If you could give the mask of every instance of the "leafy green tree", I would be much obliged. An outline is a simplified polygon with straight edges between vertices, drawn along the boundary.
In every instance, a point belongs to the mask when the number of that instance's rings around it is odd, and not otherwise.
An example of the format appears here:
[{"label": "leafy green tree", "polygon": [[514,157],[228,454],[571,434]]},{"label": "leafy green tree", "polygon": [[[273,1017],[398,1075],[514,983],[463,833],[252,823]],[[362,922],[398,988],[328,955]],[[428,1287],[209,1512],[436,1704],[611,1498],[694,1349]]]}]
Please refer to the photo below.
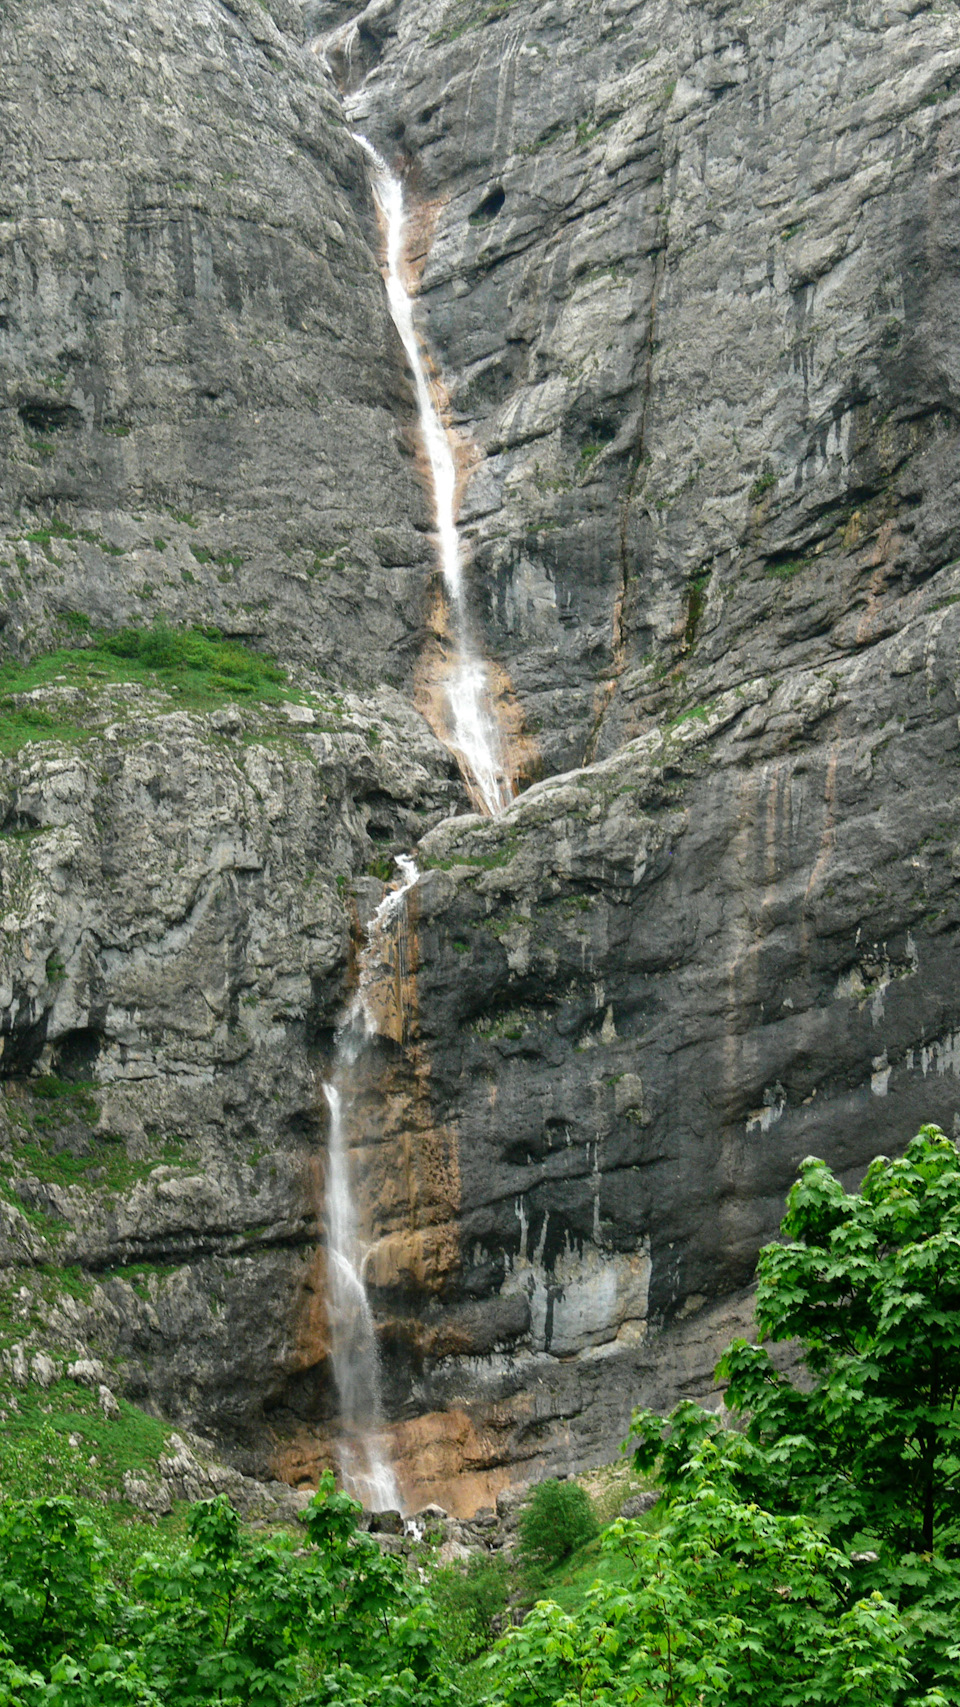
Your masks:
[{"label": "leafy green tree", "polygon": [[430,1597],[436,1609],[443,1639],[458,1662],[470,1662],[490,1646],[492,1622],[506,1608],[508,1593],[507,1560],[501,1555],[478,1554],[464,1564],[454,1563],[435,1570],[430,1581]]},{"label": "leafy green tree", "polygon": [[798,1340],[812,1385],[806,1391],[778,1372],[765,1349],[737,1340],[718,1365],[717,1378],[727,1384],[726,1404],[743,1415],[748,1438],[760,1448],[777,1476],[789,1478],[791,1497],[829,1516],[834,1532],[852,1534],[863,1528],[900,1548],[928,1553],[950,1551],[960,1540],[960,1165],[955,1146],[935,1126],[924,1127],[899,1160],[876,1159],[868,1170],[859,1193],[847,1193],[822,1161],[807,1160],[790,1195],[782,1229],[786,1241],[762,1250],[758,1264],[757,1320],[761,1336],[772,1341]]},{"label": "leafy green tree", "polygon": [[955,1146],[936,1127],[926,1126],[898,1160],[875,1159],[858,1193],[849,1193],[818,1159],[804,1161],[781,1227],[782,1241],[760,1252],[756,1317],[762,1335],[772,1341],[797,1341],[804,1373],[799,1384],[777,1369],[765,1347],[737,1340],[716,1368],[727,1406],[740,1418],[738,1431],[725,1430],[717,1416],[691,1403],[678,1405],[667,1423],[647,1411],[635,1413],[631,1440],[637,1470],[656,1474],[670,1499],[688,1498],[711,1451],[722,1456],[731,1487],[741,1499],[775,1512],[802,1512],[838,1546],[852,1551],[851,1574],[858,1595],[879,1593],[899,1610],[904,1648],[917,1691],[943,1689],[951,1702],[960,1702],[960,1165]]},{"label": "leafy green tree", "polygon": [[734,1486],[738,1463],[729,1463],[713,1438],[703,1438],[689,1470],[687,1497],[672,1502],[659,1533],[649,1534],[638,1524],[620,1519],[605,1532],[601,1549],[617,1563],[616,1580],[597,1581],[575,1614],[540,1601],[520,1629],[509,1631],[490,1660],[494,1701],[509,1707],[570,1707],[588,1703],[600,1707],[804,1707],[888,1707],[910,1683],[901,1622],[895,1608],[878,1593],[859,1598],[850,1594],[848,1562],[805,1517],[773,1514],[741,1499]]},{"label": "leafy green tree", "polygon": [[521,1556],[526,1563],[542,1570],[551,1568],[597,1535],[599,1527],[587,1494],[575,1481],[550,1478],[538,1484],[521,1514],[518,1527]]},{"label": "leafy green tree", "polygon": [[3,1633],[6,1653],[13,1662],[26,1666],[51,1664],[79,1641],[94,1641],[111,1629],[119,1610],[120,1598],[110,1583],[107,1570],[109,1550],[89,1519],[78,1514],[72,1501],[64,1497],[51,1497],[28,1501],[0,1502],[0,1629]]},{"label": "leafy green tree", "polygon": [[326,1475],[306,1517],[307,1538],[251,1536],[224,1497],[191,1508],[186,1549],[143,1557],[133,1574],[132,1594],[126,1599],[110,1580],[111,1551],[68,1499],[2,1502],[0,1512],[0,1707],[257,1707],[455,1707],[458,1692],[450,1679],[430,1604],[401,1560],[384,1555],[370,1537],[357,1532],[358,1507]]}]

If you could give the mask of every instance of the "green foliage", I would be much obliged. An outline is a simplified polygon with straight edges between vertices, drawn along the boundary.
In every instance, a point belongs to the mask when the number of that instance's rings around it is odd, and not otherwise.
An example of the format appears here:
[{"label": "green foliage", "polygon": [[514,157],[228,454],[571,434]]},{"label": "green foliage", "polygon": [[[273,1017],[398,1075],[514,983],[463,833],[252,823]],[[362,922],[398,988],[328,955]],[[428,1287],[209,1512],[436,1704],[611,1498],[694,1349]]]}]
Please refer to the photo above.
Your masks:
[{"label": "green foliage", "polygon": [[536,1486],[521,1516],[519,1524],[520,1553],[525,1562],[535,1567],[551,1568],[596,1536],[599,1527],[588,1496],[576,1481],[547,1479]]},{"label": "green foliage", "polygon": [[846,1561],[805,1518],[777,1516],[739,1499],[719,1459],[705,1450],[690,1470],[688,1498],[674,1502],[659,1533],[650,1535],[638,1524],[620,1520],[608,1530],[601,1545],[626,1557],[631,1568],[626,1581],[595,1583],[578,1612],[565,1612],[550,1602],[539,1602],[520,1629],[510,1631],[489,1661],[494,1701],[510,1707],[539,1707],[588,1701],[598,1707],[668,1703],[675,1707],[795,1707],[816,1702],[859,1707],[887,1707],[907,1678],[901,1623],[894,1608],[878,1595],[852,1601],[847,1594]]},{"label": "green foliage", "polygon": [[18,1664],[44,1666],[74,1645],[98,1641],[116,1617],[117,1597],[110,1587],[106,1570],[107,1547],[86,1518],[78,1515],[72,1501],[62,1496],[25,1502],[7,1501],[0,1504],[0,1629],[4,1630],[6,1654]]},{"label": "green foliage", "polygon": [[859,1193],[847,1193],[822,1161],[808,1158],[791,1193],[782,1227],[783,1242],[760,1252],[756,1317],[762,1334],[775,1341],[799,1340],[808,1380],[798,1387],[777,1370],[764,1347],[736,1340],[718,1364],[718,1379],[727,1382],[726,1404],[742,1418],[739,1432],[725,1430],[717,1417],[688,1402],[676,1408],[666,1426],[649,1412],[636,1413],[633,1425],[634,1460],[639,1471],[656,1473],[671,1500],[687,1499],[709,1463],[718,1463],[737,1498],[775,1513],[798,1512],[851,1554],[850,1574],[861,1598],[877,1594],[896,1609],[908,1678],[886,1698],[893,1703],[931,1690],[930,1699],[960,1700],[960,1349],[960,1161],[954,1146],[936,1127],[924,1127],[898,1161],[879,1157],[868,1170]]},{"label": "green foliage", "polygon": [[455,1707],[459,1696],[446,1670],[428,1602],[401,1560],[382,1554],[374,1541],[356,1531],[357,1506],[334,1487],[327,1474],[307,1515],[308,1545],[291,1536],[251,1536],[224,1497],[191,1508],[186,1544],[141,1557],[125,1593],[114,1580],[116,1559],[69,1499],[0,1503],[0,1704],[8,1707],[118,1707],[121,1702],[153,1707],[346,1707]]},{"label": "green foliage", "polygon": [[474,1659],[490,1646],[493,1622],[506,1608],[509,1583],[507,1562],[502,1555],[482,1555],[473,1556],[466,1564],[455,1563],[436,1570],[430,1581],[430,1596],[438,1617],[439,1626],[445,1647],[461,1663]]},{"label": "green foliage", "polygon": [[[53,1074],[43,1074],[29,1081],[29,1090],[32,1096],[44,1103],[56,1105],[49,1113],[54,1118],[61,1111],[91,1124],[99,1118],[99,1108],[93,1096],[94,1087],[91,1082],[64,1080]],[[41,1122],[44,1117],[35,1113],[34,1124]]]},{"label": "green foliage", "polygon": [[777,477],[770,463],[766,462],[750,489],[749,497],[751,504],[756,505],[760,503],[768,492],[777,485]]},{"label": "green foliage", "polygon": [[271,702],[303,697],[290,687],[285,671],[274,661],[224,637],[214,628],[175,629],[160,619],[152,626],[91,634],[91,644],[79,649],[63,649],[39,656],[26,665],[10,663],[0,667],[0,752],[14,752],[29,741],[42,739],[83,740],[89,731],[73,712],[26,701],[25,696],[63,684],[102,695],[108,683],[134,681],[176,695],[179,703],[202,709],[239,698]]},{"label": "green foliage", "polygon": [[127,629],[101,637],[100,646],[110,656],[135,662],[166,677],[197,678],[213,690],[256,695],[285,683],[287,674],[278,665],[235,642],[225,640],[215,628],[176,630],[159,621],[149,629]]},{"label": "green foliage", "polygon": [[53,1383],[48,1390],[30,1389],[17,1393],[17,1406],[0,1430],[0,1493],[6,1500],[38,1498],[54,1489],[81,1499],[97,1500],[120,1494],[124,1473],[156,1475],[157,1460],[167,1446],[168,1428],[122,1398],[118,1399],[119,1417],[105,1418],[94,1392],[67,1378]]},{"label": "green foliage", "polygon": [[799,1338],[814,1387],[805,1393],[778,1373],[765,1350],[738,1341],[728,1349],[717,1376],[728,1383],[727,1404],[748,1416],[747,1435],[789,1479],[806,1506],[827,1513],[833,1530],[849,1537],[863,1530],[888,1541],[894,1550],[942,1551],[960,1545],[960,1166],[955,1146],[936,1127],[925,1127],[897,1162],[880,1157],[870,1166],[859,1194],[847,1194],[824,1163],[808,1158],[791,1192],[782,1229],[786,1243],[765,1248],[758,1263],[757,1323],[763,1336],[775,1341]]}]

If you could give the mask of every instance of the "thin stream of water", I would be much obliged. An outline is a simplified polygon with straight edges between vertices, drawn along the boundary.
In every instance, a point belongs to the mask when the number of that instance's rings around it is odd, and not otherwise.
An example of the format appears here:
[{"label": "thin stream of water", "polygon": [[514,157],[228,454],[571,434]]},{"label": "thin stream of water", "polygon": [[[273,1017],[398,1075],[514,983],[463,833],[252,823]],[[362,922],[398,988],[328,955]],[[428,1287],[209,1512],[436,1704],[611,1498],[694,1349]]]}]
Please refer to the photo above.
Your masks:
[{"label": "thin stream of water", "polygon": [[386,290],[391,314],[405,351],[415,386],[421,433],[430,470],[434,499],[440,568],[450,605],[451,623],[457,649],[447,686],[451,725],[449,744],[457,755],[479,802],[490,815],[497,815],[511,799],[485,665],[472,646],[464,595],[462,553],[456,520],[457,474],[453,451],[434,396],[414,322],[413,301],[404,279],[406,224],[402,183],[366,138],[355,135],[372,162],[372,189],[384,224],[386,240]]},{"label": "thin stream of water", "polygon": [[[383,1510],[400,1504],[395,1475],[383,1452],[383,1416],[380,1364],[375,1325],[364,1278],[366,1254],[359,1237],[348,1143],[349,1117],[357,1079],[356,1063],[379,1029],[371,997],[387,934],[401,919],[407,896],[420,876],[413,859],[400,857],[401,883],[385,895],[376,911],[361,959],[357,991],[338,1034],[331,1080],[323,1085],[330,1116],[325,1209],[328,1271],[328,1309],[333,1370],[340,1402],[338,1453],[342,1482],[365,1506]],[[406,224],[402,185],[370,143],[360,135],[356,138],[372,161],[372,185],[386,236],[386,287],[388,303],[414,379],[422,437],[432,482],[440,564],[456,651],[447,681],[450,726],[448,744],[456,754],[475,802],[492,816],[502,811],[511,798],[486,667],[472,645],[464,595],[462,553],[456,521],[457,475],[453,450],[431,387],[414,321],[413,302],[404,279]]]},{"label": "thin stream of water", "polygon": [[339,1465],[344,1486],[369,1509],[396,1509],[400,1502],[394,1474],[382,1451],[381,1434],[383,1423],[380,1362],[374,1322],[364,1279],[366,1252],[359,1237],[348,1146],[348,1119],[356,1076],[353,1068],[378,1031],[370,994],[387,935],[401,919],[408,894],[420,876],[414,861],[404,855],[397,862],[402,876],[399,886],[386,894],[375,912],[362,957],[357,991],[338,1033],[332,1077],[323,1087],[330,1114],[325,1199],[328,1309],[332,1364],[339,1397]]}]

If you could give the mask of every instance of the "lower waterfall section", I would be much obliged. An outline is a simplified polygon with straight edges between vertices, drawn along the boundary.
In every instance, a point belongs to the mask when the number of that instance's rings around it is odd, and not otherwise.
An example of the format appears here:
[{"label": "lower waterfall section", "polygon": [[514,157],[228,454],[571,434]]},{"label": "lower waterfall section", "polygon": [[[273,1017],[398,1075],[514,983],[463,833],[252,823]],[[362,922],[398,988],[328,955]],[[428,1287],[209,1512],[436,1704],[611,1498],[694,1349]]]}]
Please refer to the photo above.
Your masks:
[{"label": "lower waterfall section", "polygon": [[327,1298],[332,1364],[339,1401],[337,1454],[343,1485],[367,1507],[379,1510],[398,1508],[400,1501],[396,1480],[381,1446],[383,1418],[379,1348],[364,1275],[367,1253],[360,1237],[348,1132],[356,1065],[379,1031],[373,990],[386,939],[401,922],[408,894],[420,876],[412,859],[400,857],[401,883],[384,896],[374,915],[360,962],[358,988],[337,1035],[332,1077],[322,1085],[330,1116],[325,1201],[327,1253]]}]

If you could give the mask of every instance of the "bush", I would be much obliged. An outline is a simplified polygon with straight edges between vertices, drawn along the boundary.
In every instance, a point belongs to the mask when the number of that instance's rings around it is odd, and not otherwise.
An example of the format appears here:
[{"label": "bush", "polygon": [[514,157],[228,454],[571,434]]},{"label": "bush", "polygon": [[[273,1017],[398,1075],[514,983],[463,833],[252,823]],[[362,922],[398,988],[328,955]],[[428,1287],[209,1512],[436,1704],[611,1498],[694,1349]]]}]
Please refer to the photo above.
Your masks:
[{"label": "bush", "polygon": [[520,1518],[519,1531],[521,1558],[531,1566],[549,1570],[597,1535],[599,1527],[588,1496],[576,1482],[548,1479],[537,1486]]},{"label": "bush", "polygon": [[445,1648],[458,1662],[465,1663],[475,1658],[489,1646],[493,1633],[493,1621],[506,1607],[508,1590],[507,1561],[501,1556],[478,1555],[464,1565],[453,1564],[438,1569],[431,1580],[430,1592]]}]

